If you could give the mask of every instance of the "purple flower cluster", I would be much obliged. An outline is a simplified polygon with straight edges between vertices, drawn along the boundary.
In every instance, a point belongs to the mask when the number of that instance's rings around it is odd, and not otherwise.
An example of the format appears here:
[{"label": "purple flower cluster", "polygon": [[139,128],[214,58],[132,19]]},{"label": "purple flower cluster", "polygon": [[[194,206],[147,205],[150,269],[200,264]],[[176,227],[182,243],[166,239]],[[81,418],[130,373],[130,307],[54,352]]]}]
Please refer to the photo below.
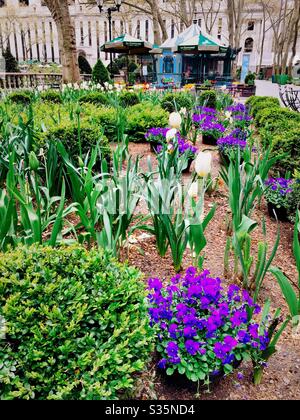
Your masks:
[{"label": "purple flower cluster", "polygon": [[167,128],[154,127],[150,129],[149,129],[145,135],[145,139],[149,141],[162,142],[165,140],[166,134],[169,129]]},{"label": "purple flower cluster", "polygon": [[[254,314],[258,314],[260,310],[248,293],[235,285],[231,285],[226,292],[223,288],[219,278],[212,278],[208,270],[198,273],[196,267],[190,267],[183,276],[177,275],[173,277],[168,285],[164,286],[160,280],[156,278],[149,279],[149,287],[150,293],[148,297],[150,305],[149,311],[150,319],[150,325],[157,331],[159,343],[158,350],[162,357],[158,365],[160,368],[177,367],[196,366],[200,370],[204,371],[206,376],[210,377],[216,372],[223,372],[224,365],[233,364],[242,359],[244,353],[256,353],[265,350],[269,342],[267,330],[260,334],[259,325],[249,320],[248,314],[250,307]],[[209,354],[209,363],[207,358]]]},{"label": "purple flower cluster", "polygon": [[271,192],[274,192],[284,197],[289,194],[294,190],[290,187],[292,187],[293,181],[292,179],[278,178],[269,178],[265,183],[265,184]]},{"label": "purple flower cluster", "polygon": [[235,122],[235,125],[239,127],[241,126],[244,127],[248,126],[251,121],[252,121],[252,117],[248,114],[248,110],[246,106],[241,103],[237,103],[233,105],[226,108],[225,111],[231,112],[232,113],[232,117]]},{"label": "purple flower cluster", "polygon": [[236,137],[231,133],[230,135],[218,139],[217,144],[218,147],[221,152],[226,152],[226,153],[231,150],[241,149],[242,151],[247,145],[247,141],[238,137]]}]

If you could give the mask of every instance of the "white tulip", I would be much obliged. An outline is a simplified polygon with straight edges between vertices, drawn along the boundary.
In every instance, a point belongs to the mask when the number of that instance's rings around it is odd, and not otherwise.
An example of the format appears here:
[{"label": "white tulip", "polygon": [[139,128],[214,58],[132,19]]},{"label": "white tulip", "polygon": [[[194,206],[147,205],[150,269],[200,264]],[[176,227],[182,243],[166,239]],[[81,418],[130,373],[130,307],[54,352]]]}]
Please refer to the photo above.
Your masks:
[{"label": "white tulip", "polygon": [[171,128],[173,129],[168,130],[166,134],[166,141],[168,142],[174,139],[177,133],[177,130],[175,128]]},{"label": "white tulip", "polygon": [[211,153],[205,152],[199,152],[195,160],[195,170],[198,176],[200,177],[204,177],[208,176],[211,172],[212,162],[212,157]]},{"label": "white tulip", "polygon": [[182,121],[181,115],[178,113],[174,112],[170,114],[169,120],[169,124],[171,128],[180,129]]},{"label": "white tulip", "polygon": [[190,187],[188,191],[188,195],[192,198],[196,199],[198,196],[198,182],[193,182]]}]

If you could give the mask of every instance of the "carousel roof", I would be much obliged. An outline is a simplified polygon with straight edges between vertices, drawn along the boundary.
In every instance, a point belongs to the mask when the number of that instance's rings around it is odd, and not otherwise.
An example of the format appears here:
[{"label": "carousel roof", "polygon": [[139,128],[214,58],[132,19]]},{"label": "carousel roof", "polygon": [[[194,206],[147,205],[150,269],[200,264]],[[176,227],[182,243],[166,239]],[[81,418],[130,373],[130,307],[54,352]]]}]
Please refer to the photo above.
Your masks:
[{"label": "carousel roof", "polygon": [[222,43],[218,40],[213,38],[212,36],[201,31],[198,35],[192,37],[180,43],[174,48],[171,50],[178,52],[192,52],[190,53],[199,52],[226,52],[229,47]]},{"label": "carousel roof", "polygon": [[183,42],[191,38],[200,34],[201,33],[201,29],[198,25],[193,23],[193,24],[175,37],[173,38],[169,38],[159,47],[162,49],[172,49],[174,48]]}]

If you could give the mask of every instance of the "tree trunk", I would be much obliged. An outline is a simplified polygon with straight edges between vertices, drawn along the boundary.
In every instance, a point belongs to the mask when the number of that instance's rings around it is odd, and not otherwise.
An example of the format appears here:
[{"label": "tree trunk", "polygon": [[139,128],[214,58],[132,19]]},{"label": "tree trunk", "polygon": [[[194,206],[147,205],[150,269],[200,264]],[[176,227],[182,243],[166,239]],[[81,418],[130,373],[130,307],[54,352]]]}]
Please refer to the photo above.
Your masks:
[{"label": "tree trunk", "polygon": [[80,73],[78,63],[76,44],[75,30],[70,17],[68,0],[44,0],[47,6],[57,27],[59,48],[60,49],[63,73],[63,83],[74,83],[80,81]]},{"label": "tree trunk", "polygon": [[300,18],[300,0],[296,0],[295,3],[295,11],[296,15],[295,22],[293,37],[292,52],[288,68],[288,74],[291,78],[292,75],[292,72],[293,62],[297,52],[297,45],[299,32]]}]

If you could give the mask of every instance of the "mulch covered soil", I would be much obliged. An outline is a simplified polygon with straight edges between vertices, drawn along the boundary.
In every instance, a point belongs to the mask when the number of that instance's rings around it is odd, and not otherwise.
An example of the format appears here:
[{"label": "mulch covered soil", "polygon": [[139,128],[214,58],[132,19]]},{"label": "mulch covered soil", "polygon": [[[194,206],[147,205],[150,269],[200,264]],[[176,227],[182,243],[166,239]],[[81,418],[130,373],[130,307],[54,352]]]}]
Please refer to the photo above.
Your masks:
[{"label": "mulch covered soil", "polygon": [[[164,400],[190,399],[229,400],[252,399],[256,400],[269,399],[300,399],[300,334],[293,334],[290,325],[281,337],[278,346],[278,352],[269,359],[268,366],[265,370],[261,385],[255,387],[252,382],[252,365],[244,362],[233,375],[223,378],[217,383],[212,385],[209,394],[205,388],[197,393],[197,389],[164,377],[156,368],[156,363],[154,359],[148,371],[139,382],[139,398],[154,398]],[[212,276],[223,278],[223,259],[226,240],[226,217],[229,212],[228,202],[225,187],[220,183],[219,190],[214,193],[212,197],[207,197],[205,206],[207,210],[213,203],[217,204],[216,214],[206,231],[207,245],[205,249],[205,261],[204,268],[210,270]],[[154,238],[141,232],[136,232],[129,250],[123,252],[123,259],[128,259],[129,263],[140,269],[144,274],[145,283],[149,277],[157,277],[168,280],[174,273],[170,252],[165,258],[161,258],[157,252]],[[280,223],[281,236],[279,249],[273,264],[282,269],[287,276],[297,283],[297,273],[292,251],[293,224],[288,223]],[[287,314],[287,308],[276,280],[268,273],[260,295],[260,301],[262,305],[267,298],[271,298],[273,309],[281,307],[283,316]],[[266,203],[262,203],[261,208],[254,211],[252,218],[259,222],[265,217],[267,229],[267,237],[271,251],[276,239],[277,229],[277,223],[267,215]],[[133,156],[142,155],[141,165],[146,171],[147,165],[147,158],[150,154],[153,162],[155,162],[155,157],[150,152],[149,144],[132,144],[129,151]],[[217,176],[220,166],[218,152],[213,151],[213,176]],[[257,244],[263,237],[260,227],[253,234],[253,252],[257,248]],[[191,265],[188,253],[183,262],[183,271]],[[245,376],[241,381],[236,378],[238,372]],[[224,280],[229,284],[233,280]],[[187,183],[190,175],[186,175]]]}]

